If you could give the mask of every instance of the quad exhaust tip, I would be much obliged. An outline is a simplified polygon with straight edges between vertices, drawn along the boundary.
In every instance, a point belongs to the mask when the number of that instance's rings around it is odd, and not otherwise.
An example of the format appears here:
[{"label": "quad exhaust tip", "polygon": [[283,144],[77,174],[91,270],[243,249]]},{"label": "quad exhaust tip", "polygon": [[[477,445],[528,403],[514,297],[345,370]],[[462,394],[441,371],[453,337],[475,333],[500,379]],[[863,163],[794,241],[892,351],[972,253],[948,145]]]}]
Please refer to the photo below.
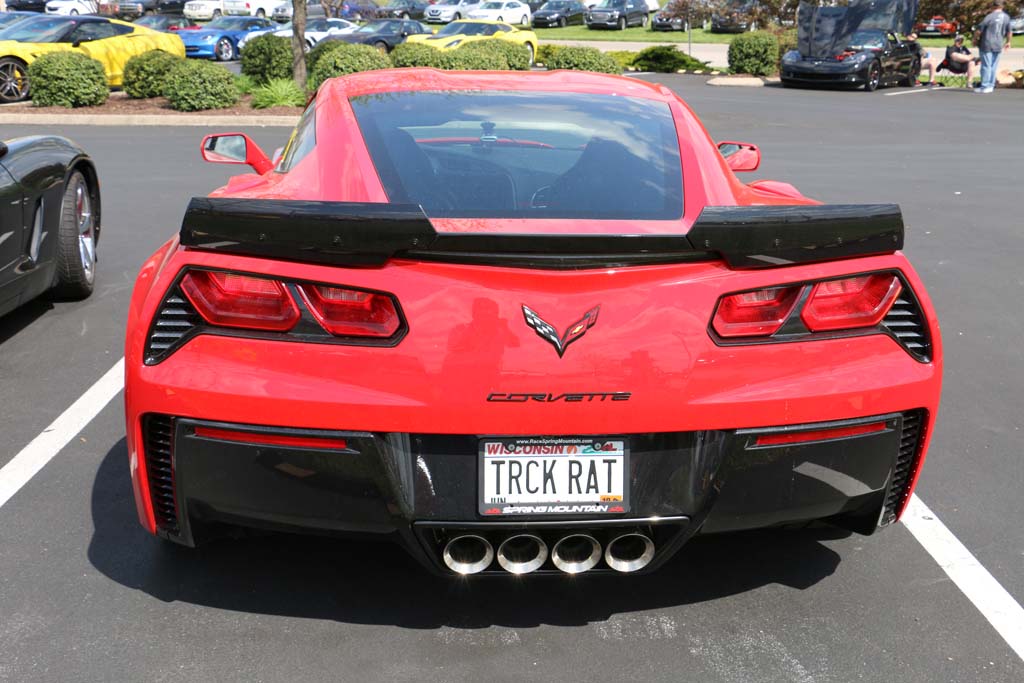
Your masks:
[{"label": "quad exhaust tip", "polygon": [[614,570],[624,573],[636,572],[648,565],[654,557],[655,549],[653,541],[646,535],[636,532],[632,532],[617,536],[608,543],[604,555],[607,565]]},{"label": "quad exhaust tip", "polygon": [[499,546],[497,552],[498,564],[507,571],[513,574],[526,574],[534,571],[543,565],[548,556],[548,549],[546,544],[540,537],[530,534],[517,534],[505,539]]},{"label": "quad exhaust tip", "polygon": [[588,571],[597,565],[602,556],[602,549],[600,544],[594,537],[587,534],[572,534],[564,537],[557,542],[551,552],[552,562],[557,568],[566,573],[576,574]]},{"label": "quad exhaust tip", "polygon": [[443,550],[443,560],[447,567],[458,574],[465,575],[475,574],[484,570],[490,565],[494,557],[494,551],[491,543],[481,536],[470,534],[455,537],[448,541]]}]

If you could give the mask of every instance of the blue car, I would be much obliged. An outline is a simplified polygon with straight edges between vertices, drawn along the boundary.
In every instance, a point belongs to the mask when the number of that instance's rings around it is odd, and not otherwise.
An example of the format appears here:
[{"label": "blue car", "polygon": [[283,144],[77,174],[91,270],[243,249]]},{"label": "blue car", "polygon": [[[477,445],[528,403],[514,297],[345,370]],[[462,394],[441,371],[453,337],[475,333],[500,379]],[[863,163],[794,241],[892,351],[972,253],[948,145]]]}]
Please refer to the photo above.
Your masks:
[{"label": "blue car", "polygon": [[239,52],[238,41],[248,33],[274,27],[274,23],[267,18],[219,16],[200,30],[185,30],[178,33],[184,43],[187,57],[205,58],[226,61],[237,59]]}]

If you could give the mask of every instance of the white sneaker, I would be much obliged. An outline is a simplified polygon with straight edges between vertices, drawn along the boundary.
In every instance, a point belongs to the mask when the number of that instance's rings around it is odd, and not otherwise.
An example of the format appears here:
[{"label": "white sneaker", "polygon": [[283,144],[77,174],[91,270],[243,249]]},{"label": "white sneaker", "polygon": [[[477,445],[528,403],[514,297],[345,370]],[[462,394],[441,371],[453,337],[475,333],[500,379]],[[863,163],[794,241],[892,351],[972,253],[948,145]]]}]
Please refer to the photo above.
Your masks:
[{"label": "white sneaker", "polygon": [[974,94],[975,93],[980,94],[984,92],[983,88],[979,87],[977,87],[973,89]]},{"label": "white sneaker", "polygon": [[979,91],[983,94],[988,94],[993,92],[995,88],[991,87],[987,87],[989,88],[984,88]]}]

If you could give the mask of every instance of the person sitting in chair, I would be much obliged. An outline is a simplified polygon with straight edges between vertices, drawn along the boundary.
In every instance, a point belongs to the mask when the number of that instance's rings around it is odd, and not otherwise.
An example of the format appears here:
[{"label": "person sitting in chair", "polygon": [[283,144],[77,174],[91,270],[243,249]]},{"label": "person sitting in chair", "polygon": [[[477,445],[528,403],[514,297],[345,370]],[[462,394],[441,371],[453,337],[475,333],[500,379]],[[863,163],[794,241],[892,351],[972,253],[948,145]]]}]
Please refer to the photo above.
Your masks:
[{"label": "person sitting in chair", "polygon": [[946,47],[945,58],[936,64],[934,60],[930,60],[926,63],[922,61],[922,71],[927,70],[929,75],[929,85],[936,85],[934,78],[935,71],[945,70],[957,75],[966,75],[967,79],[966,87],[970,87],[974,80],[975,68],[980,59],[972,56],[970,49],[964,46],[965,39],[963,35],[957,35],[952,46]]}]

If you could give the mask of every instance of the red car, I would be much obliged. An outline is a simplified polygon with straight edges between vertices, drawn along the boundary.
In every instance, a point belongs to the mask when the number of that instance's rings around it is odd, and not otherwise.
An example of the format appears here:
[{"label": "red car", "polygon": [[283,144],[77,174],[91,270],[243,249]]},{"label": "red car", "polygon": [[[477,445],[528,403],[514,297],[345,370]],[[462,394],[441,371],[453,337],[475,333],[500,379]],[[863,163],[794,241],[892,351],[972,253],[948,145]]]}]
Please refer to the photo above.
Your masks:
[{"label": "red car", "polygon": [[126,409],[130,467],[139,519],[149,532],[187,546],[238,528],[314,532],[395,540],[431,569],[450,574],[653,570],[695,535],[823,520],[867,535],[898,520],[918,477],[938,409],[942,359],[938,323],[922,282],[902,253],[903,221],[895,205],[819,205],[785,183],[761,180],[744,185],[733,173],[757,168],[760,152],[745,142],[715,145],[684,101],[662,86],[626,78],[577,72],[482,73],[403,69],[329,79],[309,104],[280,159],[273,162],[244,134],[211,135],[201,145],[207,161],[247,164],[255,171],[189,203],[180,232],[143,264],[130,305],[126,356]]},{"label": "red car", "polygon": [[944,37],[956,35],[959,31],[959,24],[954,21],[949,21],[943,16],[936,15],[926,22],[921,22],[916,25],[915,30],[920,36],[940,36]]}]

